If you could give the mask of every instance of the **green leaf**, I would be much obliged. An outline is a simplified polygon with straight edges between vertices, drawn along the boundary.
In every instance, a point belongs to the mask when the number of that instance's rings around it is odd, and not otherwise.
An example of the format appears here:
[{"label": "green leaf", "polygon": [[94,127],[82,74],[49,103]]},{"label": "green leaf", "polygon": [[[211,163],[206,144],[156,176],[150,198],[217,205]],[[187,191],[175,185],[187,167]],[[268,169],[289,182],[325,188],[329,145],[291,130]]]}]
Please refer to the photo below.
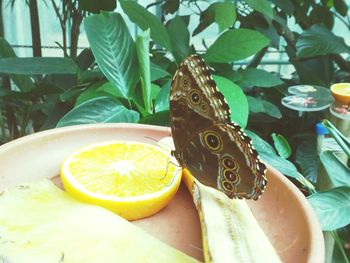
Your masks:
[{"label": "green leaf", "polygon": [[348,6],[345,2],[344,0],[333,0],[335,10],[341,15],[344,17],[347,15],[348,10]]},{"label": "green leaf", "polygon": [[333,186],[337,187],[340,186],[350,186],[350,169],[342,162],[337,158],[335,154],[330,151],[325,151],[320,154],[320,159],[322,164],[326,171]]},{"label": "green leaf", "polygon": [[332,81],[334,73],[334,65],[333,67],[334,61],[328,56],[319,56],[317,57],[308,58],[300,60],[294,59],[296,60],[291,61],[295,68],[299,78],[300,82],[306,84],[315,85],[328,86],[331,81]]},{"label": "green leaf", "polygon": [[146,112],[145,108],[144,107],[143,99],[142,94],[141,87],[140,85],[136,85],[134,92],[131,97],[131,101],[134,103],[138,111],[142,116],[146,116],[150,114],[151,113]]},{"label": "green leaf", "polygon": [[71,100],[72,100],[80,95],[83,89],[74,87],[69,89],[64,91],[64,92],[59,95],[61,103],[62,102],[67,102]]},{"label": "green leaf", "polygon": [[134,87],[140,76],[134,43],[129,31],[123,19],[120,14],[103,12],[102,14],[89,16],[90,17],[85,18],[84,23],[87,37],[96,60],[101,70],[108,80],[119,90],[123,97],[128,99],[133,92]]},{"label": "green leaf", "polygon": [[157,85],[152,83],[151,86],[151,99],[154,100],[156,99],[161,90],[161,88]]},{"label": "green leaf", "polygon": [[271,73],[264,70],[253,68],[246,68],[248,69],[238,71],[242,77],[238,82],[237,84],[243,87],[254,87],[254,86],[267,88],[276,86],[280,85],[284,83],[281,79],[272,74]]},{"label": "green leaf", "polygon": [[249,106],[249,110],[254,113],[264,113],[274,118],[280,119],[282,116],[281,112],[280,112],[279,108],[270,102],[259,98],[255,98],[250,96],[247,96]]},{"label": "green leaf", "polygon": [[181,17],[177,16],[176,17],[172,19],[169,23],[168,30],[170,37],[171,35],[172,53],[176,60],[179,65],[190,53],[190,34],[185,23]]},{"label": "green leaf", "polygon": [[[10,77],[15,84],[20,90],[25,92],[28,91],[32,90],[34,88],[34,84],[32,80],[28,76],[15,74],[16,75],[10,75]],[[0,58],[3,58],[16,57],[16,55],[10,44],[3,38],[0,37]]]},{"label": "green leaf", "polygon": [[283,11],[287,14],[290,15],[292,15],[294,12],[294,7],[292,2],[290,1],[292,0],[272,0],[272,4],[273,3],[277,6]]},{"label": "green leaf", "polygon": [[345,226],[350,223],[350,187],[342,186],[340,187],[334,188],[328,191],[316,193],[308,197],[309,202],[314,209],[321,225],[323,231],[332,231]]},{"label": "green leaf", "polygon": [[58,122],[56,127],[60,127],[74,125],[85,124],[104,123],[125,122],[134,123],[138,122],[139,118],[139,114],[137,112],[128,109],[121,103],[118,100],[106,97],[98,97],[85,102],[74,108],[70,111]]},{"label": "green leaf", "polygon": [[128,15],[129,19],[136,24],[143,30],[150,29],[150,35],[153,40],[158,44],[170,51],[172,50],[170,38],[168,33],[165,27],[161,22],[158,17],[157,17],[148,11],[143,7],[134,1],[130,1],[120,0],[121,6],[126,15]]},{"label": "green leaf", "polygon": [[13,57],[11,58],[0,58],[0,72],[4,73],[13,74],[37,75],[46,74],[76,74],[80,71],[76,64],[72,60],[67,58],[43,57],[27,57],[23,58]]},{"label": "green leaf", "polygon": [[113,11],[115,10],[117,5],[116,0],[101,0],[97,1],[85,0],[79,0],[79,9],[86,11],[95,13],[99,13],[101,10],[104,11]]},{"label": "green leaf", "polygon": [[225,2],[221,2],[217,4],[215,12],[215,20],[219,27],[219,31],[221,32],[228,28],[232,26],[236,19],[236,10],[235,6],[232,2],[226,1]]},{"label": "green leaf", "polygon": [[113,97],[118,98],[122,98],[122,95],[118,89],[110,82],[105,82],[104,84],[100,85],[97,89],[97,91],[101,92],[105,92],[107,94],[111,95]]},{"label": "green leaf", "polygon": [[215,81],[220,92],[222,92],[226,99],[231,110],[231,120],[235,122],[240,125],[243,129],[246,127],[248,119],[249,112],[248,103],[247,99],[242,89],[237,85],[228,79],[220,76],[213,76],[214,81]]},{"label": "green leaf", "polygon": [[215,18],[216,8],[219,3],[212,3],[209,7],[200,14],[200,20],[198,25],[194,30],[192,34],[192,36],[194,36],[198,34],[208,27],[209,26],[215,21]]},{"label": "green leaf", "polygon": [[316,5],[312,10],[310,13],[309,17],[310,17],[313,24],[321,24],[325,26],[331,31],[334,25],[334,15],[332,11],[326,6],[322,6]]},{"label": "green leaf", "polygon": [[141,83],[143,102],[147,113],[151,113],[151,87],[150,64],[149,44],[150,38],[150,33],[149,29],[142,33],[137,36],[136,41],[136,48],[138,56],[138,59],[140,67]]},{"label": "green leaf", "polygon": [[277,155],[276,152],[272,146],[257,135],[255,133],[245,130],[247,131],[245,131],[252,140],[252,142],[254,146],[258,152],[261,159],[265,162],[269,164],[278,170],[282,173],[290,177],[297,178],[295,179],[300,178],[300,175],[297,170],[293,163]]},{"label": "green leaf", "polygon": [[325,119],[322,122],[323,125],[326,126],[330,133],[337,143],[342,149],[348,157],[349,159],[350,157],[350,140],[343,134],[329,121]]},{"label": "green leaf", "polygon": [[269,44],[270,40],[266,37],[260,33],[252,30],[246,29],[236,29],[234,30],[229,30],[220,35],[218,39],[209,47],[204,57],[206,61],[210,62],[214,62],[223,63],[240,60],[244,59],[250,56],[255,54],[263,48]]},{"label": "green leaf", "polygon": [[249,130],[245,130],[245,132],[252,140],[253,145],[258,152],[264,152],[267,154],[275,155],[277,156],[275,149],[268,143],[256,134],[253,132]]},{"label": "green leaf", "polygon": [[121,95],[117,96],[113,92],[117,90],[110,82],[107,82],[103,84],[99,83],[94,84],[89,87],[78,96],[75,103],[75,107],[89,100],[99,97],[107,96],[114,97],[118,97]]},{"label": "green leaf", "polygon": [[165,126],[169,126],[170,115],[168,110],[164,111],[162,111],[146,116],[141,119],[139,123],[144,124],[156,125]]},{"label": "green leaf", "polygon": [[265,0],[245,0],[245,1],[250,7],[259,12],[271,18],[273,18],[273,10],[269,1]]},{"label": "green leaf", "polygon": [[158,112],[169,110],[170,88],[171,90],[171,81],[169,81],[164,85],[163,85],[155,101],[155,111]]},{"label": "green leaf", "polygon": [[313,25],[310,29],[304,31],[300,36],[296,44],[297,52],[297,56],[303,58],[317,56],[321,56],[329,54],[350,53],[350,48],[345,44],[344,39],[335,35],[327,29],[321,26],[317,25]]},{"label": "green leaf", "polygon": [[162,6],[162,9],[165,14],[174,14],[179,8],[180,4],[180,0],[165,0]]},{"label": "green leaf", "polygon": [[151,81],[157,80],[166,77],[170,77],[170,73],[165,70],[156,64],[155,64],[151,62]]},{"label": "green leaf", "polygon": [[274,142],[274,145],[278,153],[282,158],[287,159],[291,156],[292,150],[288,142],[284,136],[280,134],[271,133],[273,134],[271,135]]},{"label": "green leaf", "polygon": [[319,161],[317,153],[317,143],[316,136],[312,136],[306,140],[301,143],[298,147],[296,153],[296,162],[300,167],[305,177],[312,182],[315,183],[317,182],[317,177]]},{"label": "green leaf", "polygon": [[287,160],[279,156],[264,152],[259,152],[259,154],[262,160],[269,164],[279,171],[287,176],[295,178],[299,178],[299,174],[294,164]]}]

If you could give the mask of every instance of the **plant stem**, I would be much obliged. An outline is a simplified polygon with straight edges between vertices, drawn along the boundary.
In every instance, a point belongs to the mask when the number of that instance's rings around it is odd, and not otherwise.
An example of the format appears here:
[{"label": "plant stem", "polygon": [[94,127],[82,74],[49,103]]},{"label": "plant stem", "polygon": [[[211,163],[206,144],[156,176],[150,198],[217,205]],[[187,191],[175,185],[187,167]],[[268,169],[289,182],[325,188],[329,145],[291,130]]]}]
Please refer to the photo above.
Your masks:
[{"label": "plant stem", "polygon": [[350,26],[345,20],[345,18],[344,20],[342,16],[341,16],[336,12],[331,12],[342,22],[343,22],[346,27],[350,30]]},{"label": "plant stem", "polygon": [[298,177],[296,178],[303,186],[307,188],[310,193],[313,194],[317,192],[313,184],[306,179],[302,174],[298,173]]},{"label": "plant stem", "polygon": [[63,43],[62,43],[64,55],[67,54],[67,39],[66,28],[67,16],[63,5],[62,15],[61,17],[60,11],[58,7],[55,2],[55,0],[51,0],[53,7],[57,17],[59,20],[61,26],[63,41]]},{"label": "plant stem", "polygon": [[265,55],[268,49],[268,47],[266,47],[264,48],[257,53],[252,60],[247,66],[247,68],[256,68],[260,63],[262,59]]},{"label": "plant stem", "polygon": [[38,12],[37,0],[30,0],[29,3],[30,16],[31,24],[32,46],[33,44],[33,56],[36,57],[40,57],[42,56],[41,49],[41,43],[40,28]]},{"label": "plant stem", "polygon": [[346,254],[341,240],[340,239],[340,238],[337,232],[335,231],[331,231],[331,235],[332,235],[338,248],[340,251],[344,259],[344,263],[350,263],[350,262]]}]

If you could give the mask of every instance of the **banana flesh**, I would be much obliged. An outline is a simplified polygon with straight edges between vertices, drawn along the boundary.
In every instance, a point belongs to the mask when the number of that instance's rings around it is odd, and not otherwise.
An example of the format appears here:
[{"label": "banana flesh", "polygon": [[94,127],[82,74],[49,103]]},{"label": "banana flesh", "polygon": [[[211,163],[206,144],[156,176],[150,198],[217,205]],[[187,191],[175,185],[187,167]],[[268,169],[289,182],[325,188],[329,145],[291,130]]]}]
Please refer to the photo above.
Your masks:
[{"label": "banana flesh", "polygon": [[[223,193],[213,188],[205,186],[195,179],[187,169],[184,169],[183,175],[183,179],[192,196],[194,202],[196,206],[201,226],[202,234],[203,252],[206,263],[278,263],[282,262],[274,248],[258,223],[246,202],[244,200],[230,199]],[[174,150],[174,145],[171,137],[166,137],[159,141],[160,146],[169,150]]]},{"label": "banana flesh", "polygon": [[210,187],[204,185],[199,182],[185,169],[184,174],[184,179],[187,186],[191,193],[198,212],[201,225],[202,233],[203,247],[205,262],[222,263],[259,263],[263,262],[274,263],[282,262],[278,255],[258,223],[246,202],[244,200],[230,199],[224,194]]}]

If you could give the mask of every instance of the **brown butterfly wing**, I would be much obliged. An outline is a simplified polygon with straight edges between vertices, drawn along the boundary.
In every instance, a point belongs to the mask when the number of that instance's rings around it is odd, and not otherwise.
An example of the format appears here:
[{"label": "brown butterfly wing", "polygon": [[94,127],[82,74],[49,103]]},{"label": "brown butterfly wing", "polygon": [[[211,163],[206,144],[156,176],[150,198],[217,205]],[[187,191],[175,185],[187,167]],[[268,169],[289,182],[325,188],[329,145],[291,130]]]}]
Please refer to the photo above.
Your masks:
[{"label": "brown butterfly wing", "polygon": [[228,124],[215,124],[204,129],[192,136],[186,145],[183,150],[183,157],[187,167],[195,178],[204,184],[218,189],[224,192],[231,198],[240,198],[257,199],[265,188],[266,182],[265,172],[266,168],[259,158],[256,151],[252,146],[250,138],[246,136],[238,125]]},{"label": "brown butterfly wing", "polygon": [[203,128],[207,127],[213,123],[213,118],[219,122],[230,122],[230,110],[222,94],[217,90],[215,82],[213,81],[209,70],[202,58],[196,55],[192,55],[183,61],[179,67],[173,78],[170,96],[170,118],[172,122],[172,136],[176,138],[175,143],[176,149],[182,149],[186,143],[190,135]]},{"label": "brown butterfly wing", "polygon": [[230,197],[258,199],[266,184],[265,171],[265,165],[261,163],[256,152],[252,146],[251,141],[243,132],[239,126],[230,122],[230,113],[229,108],[222,94],[217,90],[215,82],[211,78],[209,70],[202,59],[198,56],[190,56],[180,66],[173,79],[170,100],[170,113],[172,124],[171,128],[175,146],[175,156],[182,165],[190,170],[193,175],[205,185],[211,186],[223,191]]}]

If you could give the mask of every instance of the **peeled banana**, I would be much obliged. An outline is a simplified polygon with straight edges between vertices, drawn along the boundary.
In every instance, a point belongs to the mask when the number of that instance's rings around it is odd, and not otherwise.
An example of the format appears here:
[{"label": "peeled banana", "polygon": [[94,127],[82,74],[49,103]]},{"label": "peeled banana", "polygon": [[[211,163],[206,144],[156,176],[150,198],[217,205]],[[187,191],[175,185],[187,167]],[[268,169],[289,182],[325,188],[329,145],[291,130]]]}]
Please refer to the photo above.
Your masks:
[{"label": "peeled banana", "polygon": [[[183,170],[183,179],[191,194],[198,213],[202,231],[202,238],[204,258],[206,263],[278,263],[282,262],[274,248],[261,228],[246,202],[244,200],[230,199],[223,193],[213,188],[205,186],[195,179],[187,169]],[[169,150],[174,150],[173,142],[171,137],[166,137],[159,141],[158,145]]]}]

